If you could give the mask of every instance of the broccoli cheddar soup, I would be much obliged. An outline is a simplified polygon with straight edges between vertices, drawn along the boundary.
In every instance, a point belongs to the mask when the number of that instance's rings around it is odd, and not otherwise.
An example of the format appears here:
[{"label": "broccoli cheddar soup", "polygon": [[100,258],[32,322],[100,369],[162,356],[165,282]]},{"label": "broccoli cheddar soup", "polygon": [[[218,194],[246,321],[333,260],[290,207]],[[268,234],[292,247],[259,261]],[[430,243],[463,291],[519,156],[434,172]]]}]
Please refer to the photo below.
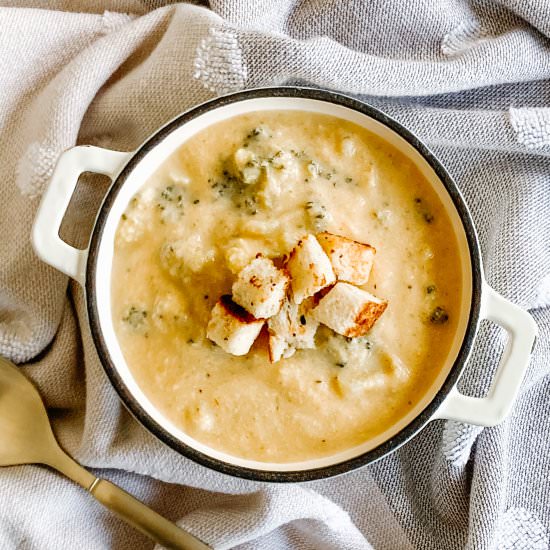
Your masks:
[{"label": "broccoli cheddar soup", "polygon": [[436,193],[408,157],[365,129],[340,119],[308,112],[266,111],[242,115],[206,128],[187,141],[162,165],[132,199],[120,221],[116,235],[112,282],[114,327],[126,362],[144,393],[167,418],[196,440],[231,455],[266,462],[292,462],[330,455],[362,443],[386,431],[417,404],[437,376],[449,352],[457,325],[461,295],[461,270],[453,228]]}]

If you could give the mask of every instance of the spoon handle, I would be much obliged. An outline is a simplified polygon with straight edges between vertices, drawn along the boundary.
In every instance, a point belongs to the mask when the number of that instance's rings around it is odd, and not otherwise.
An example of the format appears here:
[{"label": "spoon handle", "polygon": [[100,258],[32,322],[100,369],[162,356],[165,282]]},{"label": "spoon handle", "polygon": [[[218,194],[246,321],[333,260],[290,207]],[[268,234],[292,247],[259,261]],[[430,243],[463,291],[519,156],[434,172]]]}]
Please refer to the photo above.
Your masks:
[{"label": "spoon handle", "polygon": [[166,548],[181,550],[208,550],[209,547],[196,538],[163,517],[119,487],[108,481],[96,478],[88,490],[95,498],[119,517]]},{"label": "spoon handle", "polygon": [[178,550],[208,550],[209,547],[187,532],[158,514],[141,502],[122,489],[108,481],[95,477],[62,450],[55,440],[52,435],[51,446],[48,451],[43,463],[57,470],[84,488],[107,508],[114,513],[121,519],[166,548]]}]

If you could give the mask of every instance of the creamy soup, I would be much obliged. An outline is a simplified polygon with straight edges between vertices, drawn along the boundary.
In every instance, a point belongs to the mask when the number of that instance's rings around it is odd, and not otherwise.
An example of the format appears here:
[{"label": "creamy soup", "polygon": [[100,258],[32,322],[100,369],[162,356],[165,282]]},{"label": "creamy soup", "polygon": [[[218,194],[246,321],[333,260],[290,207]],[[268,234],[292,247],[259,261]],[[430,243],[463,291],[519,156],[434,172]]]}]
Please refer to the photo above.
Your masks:
[{"label": "creamy soup", "polygon": [[[120,221],[116,236],[112,283],[114,326],[125,358],[140,387],[161,412],[194,439],[232,455],[260,461],[290,462],[326,456],[362,443],[388,429],[413,408],[433,382],[449,352],[458,321],[461,292],[461,271],[453,229],[441,202],[414,164],[389,144],[353,123],[324,115],[302,112],[270,111],[242,115],[207,128],[182,145],[134,196]],[[315,335],[315,349],[299,349],[293,356],[272,364],[268,358],[265,328],[247,354],[239,357],[228,354],[205,337],[212,308],[222,294],[229,294],[238,272],[259,253],[270,258],[281,258],[303,237],[324,230],[376,247],[374,266],[364,289],[389,303],[387,309],[366,337],[346,338],[321,325]]]}]

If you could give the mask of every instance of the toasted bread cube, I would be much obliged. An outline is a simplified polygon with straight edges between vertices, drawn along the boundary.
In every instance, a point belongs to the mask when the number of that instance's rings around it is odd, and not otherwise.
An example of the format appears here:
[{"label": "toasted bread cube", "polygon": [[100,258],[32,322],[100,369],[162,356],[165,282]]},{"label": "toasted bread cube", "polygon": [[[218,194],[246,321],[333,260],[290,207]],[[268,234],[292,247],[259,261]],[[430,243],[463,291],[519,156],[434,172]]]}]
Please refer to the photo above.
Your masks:
[{"label": "toasted bread cube", "polygon": [[371,294],[348,283],[337,282],[320,300],[317,306],[313,310],[313,314],[316,320],[332,329],[339,334],[349,337],[356,337],[366,335],[385,310],[388,303],[379,299]]},{"label": "toasted bread cube", "polygon": [[278,269],[271,260],[259,255],[240,271],[232,288],[233,300],[256,318],[268,318],[278,313],[285,298],[289,283],[289,278],[286,270]]},{"label": "toasted bread cube", "polygon": [[370,245],[361,243],[345,237],[326,232],[317,235],[318,241],[330,260],[337,280],[350,283],[359,286],[364,285],[368,282],[374,259],[376,249]]},{"label": "toasted bread cube", "polygon": [[291,253],[286,265],[291,277],[291,284],[293,299],[296,304],[300,304],[306,299],[336,281],[336,278],[330,260],[314,235],[308,235],[300,240]]},{"label": "toasted bread cube", "polygon": [[315,346],[314,338],[319,324],[311,315],[311,305],[310,300],[304,302],[299,306],[293,302],[287,299],[283,304],[278,314],[270,318],[267,324],[269,335],[269,355],[272,363],[276,362],[283,358],[291,357],[297,349],[313,349]]},{"label": "toasted bread cube", "polygon": [[215,305],[212,311],[210,320],[207,327],[207,337],[227,352],[234,355],[238,356],[247,354],[262,328],[264,321],[256,319],[241,307],[234,303],[230,295],[223,295]]}]

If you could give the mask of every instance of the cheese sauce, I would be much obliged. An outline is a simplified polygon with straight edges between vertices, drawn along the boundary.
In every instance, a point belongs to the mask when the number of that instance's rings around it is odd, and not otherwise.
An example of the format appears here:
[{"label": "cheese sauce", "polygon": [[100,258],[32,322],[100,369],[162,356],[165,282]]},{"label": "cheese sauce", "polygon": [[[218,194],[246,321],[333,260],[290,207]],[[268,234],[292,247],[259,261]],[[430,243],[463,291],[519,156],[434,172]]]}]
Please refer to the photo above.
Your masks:
[{"label": "cheese sauce", "polygon": [[[355,446],[388,429],[418,402],[437,375],[449,351],[457,324],[461,293],[460,266],[453,228],[436,194],[411,161],[380,138],[347,121],[311,113],[272,111],[243,115],[205,129],[180,147],[161,167],[131,201],[117,228],[112,283],[114,325],[123,354],[140,387],[163,414],[196,440],[233,455],[260,461],[290,462],[324,456]],[[298,350],[294,356],[271,365],[267,351],[267,336],[262,333],[247,356],[233,357],[206,339],[206,328],[213,305],[223,293],[229,293],[237,272],[259,252],[273,258],[287,254],[302,236],[327,230],[372,245],[377,249],[373,270],[365,289],[390,304],[366,338],[346,339],[321,326],[316,334],[316,350]]]}]

